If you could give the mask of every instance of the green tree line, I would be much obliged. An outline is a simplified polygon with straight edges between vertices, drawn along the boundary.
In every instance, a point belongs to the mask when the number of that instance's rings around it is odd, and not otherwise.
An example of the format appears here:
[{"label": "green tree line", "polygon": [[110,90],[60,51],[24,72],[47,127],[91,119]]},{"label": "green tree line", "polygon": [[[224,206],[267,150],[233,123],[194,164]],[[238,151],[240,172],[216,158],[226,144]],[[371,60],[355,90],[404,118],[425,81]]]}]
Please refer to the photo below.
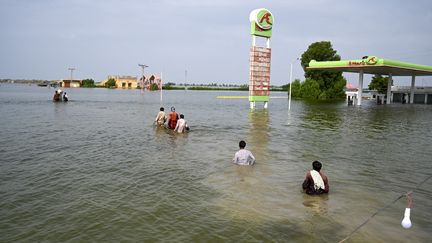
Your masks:
[{"label": "green tree line", "polygon": [[85,79],[81,81],[83,82],[82,83],[81,87],[91,88],[96,87],[95,83],[93,79]]}]

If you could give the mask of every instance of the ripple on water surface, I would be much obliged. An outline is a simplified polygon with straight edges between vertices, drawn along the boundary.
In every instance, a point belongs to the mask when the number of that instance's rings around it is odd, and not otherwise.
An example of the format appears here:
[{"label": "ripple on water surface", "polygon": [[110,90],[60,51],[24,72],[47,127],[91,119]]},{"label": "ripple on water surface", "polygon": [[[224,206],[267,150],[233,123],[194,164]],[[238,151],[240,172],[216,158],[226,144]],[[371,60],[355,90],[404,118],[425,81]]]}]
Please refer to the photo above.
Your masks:
[{"label": "ripple on water surface", "polygon": [[[216,100],[217,92],[165,91],[163,105],[167,110],[172,106],[186,117],[192,129],[188,134],[176,134],[166,129],[153,127],[152,123],[160,105],[160,94],[135,90],[69,89],[71,103],[54,103],[50,101],[53,90],[34,86],[2,85],[0,89],[0,202],[0,242],[10,242],[155,241],[214,242],[339,242],[377,210],[414,187],[432,173],[430,144],[432,140],[432,134],[429,128],[432,117],[432,106],[406,105],[376,106],[367,102],[361,107],[347,107],[342,103],[310,103],[293,100],[291,113],[287,113],[287,101],[283,99],[272,99],[268,111],[258,110],[250,112],[246,100]],[[412,213],[413,228],[402,231],[399,225],[406,202],[401,199],[381,212],[351,237],[353,242],[398,242],[403,241],[426,242],[430,239],[432,211],[429,207],[432,194],[428,187],[420,187],[414,193],[415,208]],[[300,185],[313,160],[321,160],[324,165],[323,170],[330,178],[330,194],[322,197],[310,197],[302,194]],[[231,161],[241,139],[247,140],[247,146],[257,158],[257,164],[253,167],[234,166]],[[232,95],[246,95],[240,91]]]}]

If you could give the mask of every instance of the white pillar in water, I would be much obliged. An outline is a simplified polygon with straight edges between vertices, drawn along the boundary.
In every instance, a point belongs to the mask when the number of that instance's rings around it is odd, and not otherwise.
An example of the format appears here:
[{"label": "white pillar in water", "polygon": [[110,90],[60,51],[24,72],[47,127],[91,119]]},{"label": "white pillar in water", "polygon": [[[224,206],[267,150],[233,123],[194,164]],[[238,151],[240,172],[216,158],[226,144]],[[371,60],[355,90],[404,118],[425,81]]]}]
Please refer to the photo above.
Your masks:
[{"label": "white pillar in water", "polygon": [[390,72],[389,77],[387,88],[387,93],[386,104],[390,104],[391,102],[391,93],[392,79],[392,75]]},{"label": "white pillar in water", "polygon": [[268,102],[266,100],[264,103],[264,109],[267,109],[268,107]]},{"label": "white pillar in water", "polygon": [[415,77],[413,74],[411,82],[410,96],[410,100],[409,103],[412,104],[414,103],[414,93],[415,81]]},{"label": "white pillar in water", "polygon": [[[252,35],[252,47],[255,47],[256,45],[256,36],[254,35]],[[255,103],[254,101],[250,101],[250,109],[254,109],[255,107]],[[249,95],[250,97],[250,92]]]},{"label": "white pillar in water", "polygon": [[363,79],[364,75],[363,70],[360,70],[359,75],[358,89],[357,100],[357,105],[360,106],[361,106],[362,96],[363,83]]},{"label": "white pillar in water", "polygon": [[269,48],[270,48],[270,38],[266,38],[266,47]]}]

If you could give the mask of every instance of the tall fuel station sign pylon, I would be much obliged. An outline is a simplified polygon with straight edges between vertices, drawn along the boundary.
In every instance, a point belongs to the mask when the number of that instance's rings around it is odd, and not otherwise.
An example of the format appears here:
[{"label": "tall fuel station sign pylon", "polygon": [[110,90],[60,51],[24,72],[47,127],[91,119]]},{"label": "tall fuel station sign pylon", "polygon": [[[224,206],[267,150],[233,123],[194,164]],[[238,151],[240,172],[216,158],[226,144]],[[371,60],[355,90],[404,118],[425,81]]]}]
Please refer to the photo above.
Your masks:
[{"label": "tall fuel station sign pylon", "polygon": [[[251,12],[249,17],[250,23],[250,30],[252,37],[252,46],[250,50],[250,58],[249,62],[250,66],[249,77],[249,96],[250,108],[254,109],[257,102],[264,102],[265,110],[268,106],[270,91],[270,77],[271,55],[270,40],[272,33],[272,28],[274,20],[272,13],[268,10],[264,8],[259,9],[256,9]],[[266,47],[261,47],[256,45],[256,37],[262,37],[266,38]]]}]

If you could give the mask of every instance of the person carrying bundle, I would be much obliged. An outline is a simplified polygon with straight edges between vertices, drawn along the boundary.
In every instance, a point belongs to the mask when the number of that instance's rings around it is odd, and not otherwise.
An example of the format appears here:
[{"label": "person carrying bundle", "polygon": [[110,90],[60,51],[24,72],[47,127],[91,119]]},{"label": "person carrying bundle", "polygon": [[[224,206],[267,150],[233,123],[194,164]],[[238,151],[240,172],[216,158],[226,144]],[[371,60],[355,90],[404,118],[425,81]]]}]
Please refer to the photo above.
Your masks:
[{"label": "person carrying bundle", "polygon": [[306,177],[302,185],[302,187],[306,194],[311,195],[317,195],[329,192],[329,188],[328,179],[326,175],[324,175],[324,173],[320,171],[322,167],[322,164],[318,161],[314,161],[312,164],[313,169],[307,172]]}]

